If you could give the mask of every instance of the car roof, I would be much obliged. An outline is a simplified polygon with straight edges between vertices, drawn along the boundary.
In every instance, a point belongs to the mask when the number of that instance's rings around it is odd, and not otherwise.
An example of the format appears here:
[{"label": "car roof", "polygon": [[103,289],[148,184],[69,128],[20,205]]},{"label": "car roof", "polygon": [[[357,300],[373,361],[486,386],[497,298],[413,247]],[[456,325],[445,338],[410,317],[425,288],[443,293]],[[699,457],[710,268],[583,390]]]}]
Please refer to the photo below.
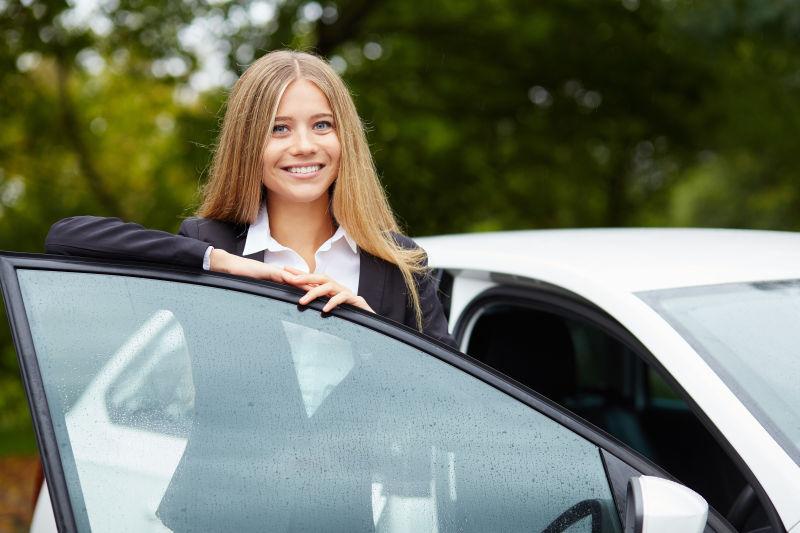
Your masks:
[{"label": "car roof", "polygon": [[487,271],[541,279],[540,273],[547,273],[545,281],[557,284],[561,275],[574,280],[577,276],[611,289],[629,292],[723,283],[800,278],[800,233],[751,230],[681,228],[620,228],[616,229],[578,229],[493,232],[427,237],[415,239],[428,253],[431,267]]}]

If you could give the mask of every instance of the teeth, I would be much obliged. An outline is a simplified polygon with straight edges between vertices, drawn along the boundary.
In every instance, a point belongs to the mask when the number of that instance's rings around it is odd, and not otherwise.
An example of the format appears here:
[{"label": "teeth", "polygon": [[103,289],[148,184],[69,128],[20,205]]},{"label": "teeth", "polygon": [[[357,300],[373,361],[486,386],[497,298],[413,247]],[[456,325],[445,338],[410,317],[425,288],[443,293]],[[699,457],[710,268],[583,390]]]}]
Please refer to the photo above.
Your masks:
[{"label": "teeth", "polygon": [[314,165],[312,166],[296,167],[292,167],[288,168],[289,172],[297,174],[303,174],[312,173],[317,171],[321,168],[320,165]]}]

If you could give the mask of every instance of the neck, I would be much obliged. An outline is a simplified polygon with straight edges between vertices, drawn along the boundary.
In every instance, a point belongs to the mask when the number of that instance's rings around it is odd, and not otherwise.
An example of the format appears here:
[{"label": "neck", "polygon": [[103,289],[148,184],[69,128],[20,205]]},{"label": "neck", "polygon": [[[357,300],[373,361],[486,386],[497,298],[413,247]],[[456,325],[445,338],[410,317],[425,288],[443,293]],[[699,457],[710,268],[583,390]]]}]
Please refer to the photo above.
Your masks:
[{"label": "neck", "polygon": [[304,258],[313,272],[314,268],[314,255],[316,251],[334,232],[333,219],[329,209],[329,199],[327,194],[312,202],[308,203],[298,203],[288,202],[278,199],[274,200],[267,196],[267,209],[269,220],[270,232],[273,238],[284,246],[291,248]]}]

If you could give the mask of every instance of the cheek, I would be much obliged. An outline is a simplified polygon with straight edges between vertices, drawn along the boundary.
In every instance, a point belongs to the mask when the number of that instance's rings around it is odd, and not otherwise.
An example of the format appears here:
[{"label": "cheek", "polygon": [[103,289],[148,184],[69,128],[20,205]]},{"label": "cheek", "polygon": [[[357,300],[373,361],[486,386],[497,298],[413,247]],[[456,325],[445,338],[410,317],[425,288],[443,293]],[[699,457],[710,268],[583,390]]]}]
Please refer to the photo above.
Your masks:
[{"label": "cheek", "polygon": [[327,150],[330,157],[332,161],[337,168],[337,170],[340,163],[341,155],[341,147],[340,143],[336,137],[334,137]]},{"label": "cheek", "polygon": [[275,167],[281,151],[274,141],[269,143],[268,143],[262,153],[262,161],[266,167]]},{"label": "cheek", "polygon": [[275,155],[265,151],[262,156],[261,180],[263,184],[269,187],[270,183],[275,181],[276,164],[277,162]]}]

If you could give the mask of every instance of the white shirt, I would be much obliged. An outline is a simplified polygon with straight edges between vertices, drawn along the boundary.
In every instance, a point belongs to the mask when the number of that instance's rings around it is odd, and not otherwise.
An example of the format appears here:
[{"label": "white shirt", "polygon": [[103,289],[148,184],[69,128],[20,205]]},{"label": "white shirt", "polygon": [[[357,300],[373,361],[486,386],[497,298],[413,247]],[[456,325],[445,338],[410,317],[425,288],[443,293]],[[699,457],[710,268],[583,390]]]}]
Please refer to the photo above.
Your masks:
[{"label": "white shirt", "polygon": [[[359,282],[360,268],[359,250],[355,242],[343,227],[339,226],[333,235],[321,245],[315,253],[315,260],[316,266],[314,273],[324,274],[357,294]],[[264,262],[279,267],[290,266],[309,273],[309,268],[304,259],[295,251],[281,244],[271,236],[268,216],[266,208],[262,206],[256,221],[249,226],[242,255],[246,256],[258,252],[265,251]],[[209,247],[205,255],[203,266],[207,271],[210,267],[210,254],[213,247]]]}]

